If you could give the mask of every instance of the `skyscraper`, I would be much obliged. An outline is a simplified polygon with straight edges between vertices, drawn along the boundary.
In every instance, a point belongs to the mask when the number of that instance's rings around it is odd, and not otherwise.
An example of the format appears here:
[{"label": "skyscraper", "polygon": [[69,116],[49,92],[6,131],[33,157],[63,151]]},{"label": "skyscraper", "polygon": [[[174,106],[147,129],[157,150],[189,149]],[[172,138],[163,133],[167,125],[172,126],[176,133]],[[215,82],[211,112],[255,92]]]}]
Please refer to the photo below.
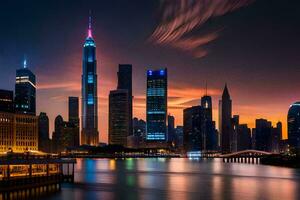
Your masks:
[{"label": "skyscraper", "polygon": [[49,119],[46,113],[43,112],[42,111],[38,117],[38,149],[41,151],[46,152],[50,152],[50,148],[49,131]]},{"label": "skyscraper", "polygon": [[237,151],[248,150],[252,148],[251,135],[251,129],[247,127],[249,126],[246,124],[241,124],[238,126],[237,143]]},{"label": "skyscraper", "polygon": [[13,91],[3,90],[0,89],[0,112],[14,112],[14,108],[13,95]]},{"label": "skyscraper", "polygon": [[133,118],[133,132],[134,136],[139,137],[140,140],[144,139],[144,138],[146,134],[146,122],[144,120],[136,118]]},{"label": "skyscraper", "polygon": [[203,150],[216,150],[217,146],[217,140],[218,140],[215,128],[215,123],[212,119],[212,100],[211,96],[208,96],[206,91],[206,93],[201,99],[201,105],[203,109],[203,127],[202,129],[203,133],[202,135],[204,144],[203,146]]},{"label": "skyscraper", "polygon": [[71,123],[75,123],[73,124],[79,127],[79,98],[77,97],[69,97],[68,102],[68,114],[69,122]]},{"label": "skyscraper", "polygon": [[129,125],[128,121],[129,119],[129,115],[128,90],[124,89],[117,89],[119,90],[110,91],[109,100],[109,144],[127,146],[127,138],[129,135]]},{"label": "skyscraper", "polygon": [[167,130],[168,134],[168,138],[167,139],[169,143],[173,143],[175,140],[175,120],[174,116],[173,116],[169,114],[168,117],[168,130],[167,128],[168,132]]},{"label": "skyscraper", "polygon": [[192,106],[192,107],[184,109],[183,112],[183,127],[184,147],[185,151],[199,151],[204,149],[203,132],[203,118],[204,120],[203,114],[204,116],[203,108],[200,106]]},{"label": "skyscraper", "polygon": [[78,147],[80,145],[79,130],[79,98],[77,97],[69,97],[69,101],[68,106],[69,108],[68,113],[69,117],[69,121],[67,124],[70,130],[71,134],[70,139],[71,137],[70,141],[73,141],[68,144],[70,144],[74,147]]},{"label": "skyscraper", "polygon": [[175,129],[175,146],[178,150],[182,151],[183,149],[184,141],[183,126],[177,126]]},{"label": "skyscraper", "polygon": [[162,69],[158,70],[147,70],[147,87],[146,110],[146,118],[147,126],[146,130],[147,134],[146,139],[148,141],[166,141],[166,135],[167,105],[167,69]]},{"label": "skyscraper", "polygon": [[239,115],[234,115],[231,120],[232,124],[232,128],[230,136],[230,146],[231,152],[236,152],[237,150],[237,140],[239,128]]},{"label": "skyscraper", "polygon": [[291,148],[300,150],[300,102],[296,102],[292,104],[289,109],[287,118],[288,124],[288,142]]},{"label": "skyscraper", "polygon": [[26,60],[24,60],[23,67],[22,69],[18,69],[16,72],[15,94],[15,109],[16,113],[25,114],[36,115],[36,78],[34,74],[28,69]]},{"label": "skyscraper", "polygon": [[86,145],[91,145],[93,146],[98,145],[99,141],[98,122],[98,108],[97,85],[97,71],[96,50],[96,46],[92,34],[91,21],[91,17],[89,17],[88,35],[85,41],[83,51],[82,86],[82,119],[81,144]]},{"label": "skyscraper", "polygon": [[127,90],[128,92],[128,123],[127,121],[129,128],[129,135],[131,135],[133,134],[132,125],[132,111],[133,113],[132,106],[132,97],[133,99],[132,92],[132,65],[130,64],[119,64],[118,79],[118,84],[117,89]]},{"label": "skyscraper", "polygon": [[256,119],[256,125],[254,131],[255,149],[258,150],[264,151],[271,152],[272,146],[272,123],[269,121],[265,119]]},{"label": "skyscraper", "polygon": [[62,143],[62,129],[64,125],[64,121],[61,115],[59,115],[55,118],[54,125],[54,131],[52,135],[52,148],[54,152],[61,152],[63,150]]},{"label": "skyscraper", "polygon": [[220,116],[219,114],[221,137],[221,149],[222,153],[227,153],[231,152],[230,145],[230,140],[232,132],[232,126],[231,122],[232,114],[232,103],[227,86],[227,84],[225,84],[225,87],[222,96],[222,100],[220,100],[219,107]]},{"label": "skyscraper", "polygon": [[201,106],[203,107],[205,115],[206,120],[211,121],[212,121],[212,100],[211,96],[208,96],[207,94],[201,98]]},{"label": "skyscraper", "polygon": [[52,148],[54,152],[59,153],[69,148],[79,147],[79,129],[77,125],[73,123],[68,121],[64,121],[61,115],[58,115],[55,119],[55,130],[53,133],[52,140],[53,146]]},{"label": "skyscraper", "polygon": [[276,127],[272,127],[271,136],[271,151],[275,153],[279,153],[280,149],[280,141],[282,137],[282,124],[281,122],[277,122]]}]

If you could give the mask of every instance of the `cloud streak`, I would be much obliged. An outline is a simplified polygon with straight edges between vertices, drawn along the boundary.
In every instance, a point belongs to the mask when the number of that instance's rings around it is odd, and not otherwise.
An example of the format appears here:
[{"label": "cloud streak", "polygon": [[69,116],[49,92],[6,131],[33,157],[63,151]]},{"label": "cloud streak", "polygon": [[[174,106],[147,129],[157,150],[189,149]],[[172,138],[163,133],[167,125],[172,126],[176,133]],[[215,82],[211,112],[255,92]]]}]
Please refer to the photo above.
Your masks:
[{"label": "cloud streak", "polygon": [[160,8],[160,22],[154,31],[150,38],[150,41],[155,44],[172,47],[187,52],[197,58],[205,57],[208,53],[204,46],[215,40],[219,37],[220,30],[210,32],[194,36],[190,36],[196,31],[202,30],[203,25],[210,19],[216,17],[221,16],[245,6],[247,6],[255,0],[162,0]]},{"label": "cloud streak", "polygon": [[68,91],[74,91],[72,90],[79,91],[81,87],[80,84],[81,83],[73,82],[65,82],[63,83],[46,83],[38,84],[37,89],[41,90],[58,89],[64,89]]}]

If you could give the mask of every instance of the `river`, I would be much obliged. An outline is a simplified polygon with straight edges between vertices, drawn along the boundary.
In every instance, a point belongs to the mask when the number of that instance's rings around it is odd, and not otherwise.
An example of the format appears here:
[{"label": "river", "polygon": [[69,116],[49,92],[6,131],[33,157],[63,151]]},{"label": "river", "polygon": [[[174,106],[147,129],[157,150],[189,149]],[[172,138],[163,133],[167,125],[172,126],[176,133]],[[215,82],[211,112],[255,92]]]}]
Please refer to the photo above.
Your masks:
[{"label": "river", "polygon": [[75,170],[75,184],[63,184],[61,191],[46,198],[52,200],[64,199],[77,200],[103,199],[107,200],[116,199],[143,199],[148,200],[170,199],[183,200],[188,199],[207,200],[211,199],[216,200],[260,200],[300,200],[300,170],[287,168],[251,164],[231,163],[223,163],[220,159],[210,160],[192,160],[181,158],[173,158],[169,159],[161,158],[145,158],[141,159],[78,159]]}]

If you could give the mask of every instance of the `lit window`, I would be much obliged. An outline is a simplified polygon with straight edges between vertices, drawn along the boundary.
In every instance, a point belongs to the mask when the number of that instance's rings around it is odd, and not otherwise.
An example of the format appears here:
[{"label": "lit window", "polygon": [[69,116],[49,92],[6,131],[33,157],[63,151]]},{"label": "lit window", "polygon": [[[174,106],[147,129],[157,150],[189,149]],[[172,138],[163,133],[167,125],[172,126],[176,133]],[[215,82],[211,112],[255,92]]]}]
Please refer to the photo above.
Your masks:
[{"label": "lit window", "polygon": [[94,103],[94,98],[92,94],[88,94],[88,98],[87,103],[89,105],[93,105]]},{"label": "lit window", "polygon": [[164,70],[160,70],[160,74],[162,77],[165,73],[165,71]]},{"label": "lit window", "polygon": [[93,79],[93,75],[88,75],[88,83],[93,83],[94,82]]}]

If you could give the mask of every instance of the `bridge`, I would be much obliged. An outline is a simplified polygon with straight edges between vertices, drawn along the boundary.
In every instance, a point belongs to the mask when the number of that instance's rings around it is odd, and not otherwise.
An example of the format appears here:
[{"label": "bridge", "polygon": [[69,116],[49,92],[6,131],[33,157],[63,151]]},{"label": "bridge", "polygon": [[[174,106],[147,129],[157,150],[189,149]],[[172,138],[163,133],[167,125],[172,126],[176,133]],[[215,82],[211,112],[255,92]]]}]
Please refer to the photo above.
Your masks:
[{"label": "bridge", "polygon": [[263,151],[255,150],[242,150],[244,151],[240,151],[226,154],[221,154],[219,157],[223,159],[223,162],[229,162],[246,163],[258,164],[260,163],[260,159],[264,157],[273,155],[277,155],[278,154]]}]

